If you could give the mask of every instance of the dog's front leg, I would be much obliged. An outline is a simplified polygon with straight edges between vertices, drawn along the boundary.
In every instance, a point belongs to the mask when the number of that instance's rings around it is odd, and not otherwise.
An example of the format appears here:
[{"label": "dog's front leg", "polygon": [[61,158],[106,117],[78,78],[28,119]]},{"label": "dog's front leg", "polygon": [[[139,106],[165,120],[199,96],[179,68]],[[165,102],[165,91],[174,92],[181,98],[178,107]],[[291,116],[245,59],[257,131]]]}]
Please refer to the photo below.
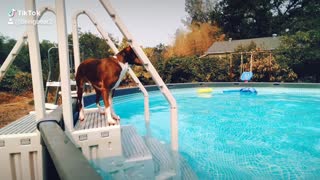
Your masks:
[{"label": "dog's front leg", "polygon": [[111,109],[109,101],[109,90],[104,89],[102,92],[103,99],[105,106],[105,115],[107,118],[108,124],[111,125],[115,125],[116,123],[116,122],[112,117],[111,113]]},{"label": "dog's front leg", "polygon": [[113,98],[112,100],[113,96],[112,94],[114,93],[112,92],[113,93],[109,95],[109,101],[111,112],[112,118],[117,121],[120,121],[120,117],[115,113],[113,106]]},{"label": "dog's front leg", "polygon": [[86,118],[85,117],[83,105],[82,101],[83,91],[83,80],[77,76],[76,78],[77,90],[77,101],[79,112],[79,120],[82,121]]}]

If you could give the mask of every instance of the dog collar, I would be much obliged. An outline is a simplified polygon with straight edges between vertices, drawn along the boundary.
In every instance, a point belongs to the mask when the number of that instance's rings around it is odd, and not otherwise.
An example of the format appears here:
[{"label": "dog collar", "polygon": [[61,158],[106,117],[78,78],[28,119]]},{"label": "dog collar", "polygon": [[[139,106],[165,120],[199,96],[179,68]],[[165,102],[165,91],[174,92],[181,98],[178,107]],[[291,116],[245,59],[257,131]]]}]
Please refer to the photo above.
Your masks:
[{"label": "dog collar", "polygon": [[120,66],[122,70],[119,76],[118,80],[112,89],[113,89],[117,88],[120,84],[125,75],[129,69],[129,65],[126,61],[126,63],[118,62],[118,63]]}]

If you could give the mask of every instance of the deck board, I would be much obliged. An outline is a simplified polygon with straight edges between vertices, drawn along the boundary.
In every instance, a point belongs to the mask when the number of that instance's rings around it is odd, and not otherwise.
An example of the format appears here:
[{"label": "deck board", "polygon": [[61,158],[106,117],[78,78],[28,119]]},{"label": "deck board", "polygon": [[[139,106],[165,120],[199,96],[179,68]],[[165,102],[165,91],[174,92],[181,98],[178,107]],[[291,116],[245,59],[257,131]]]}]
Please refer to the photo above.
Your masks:
[{"label": "deck board", "polygon": [[96,108],[94,109],[89,109],[85,110],[85,119],[82,121],[78,121],[75,126],[75,130],[82,130],[96,128],[106,127],[110,126],[108,125],[106,116],[104,114],[100,114],[99,110]]},{"label": "deck board", "polygon": [[32,133],[36,131],[36,115],[34,114],[29,114],[15,121],[0,129],[0,135],[18,134],[28,133]]}]

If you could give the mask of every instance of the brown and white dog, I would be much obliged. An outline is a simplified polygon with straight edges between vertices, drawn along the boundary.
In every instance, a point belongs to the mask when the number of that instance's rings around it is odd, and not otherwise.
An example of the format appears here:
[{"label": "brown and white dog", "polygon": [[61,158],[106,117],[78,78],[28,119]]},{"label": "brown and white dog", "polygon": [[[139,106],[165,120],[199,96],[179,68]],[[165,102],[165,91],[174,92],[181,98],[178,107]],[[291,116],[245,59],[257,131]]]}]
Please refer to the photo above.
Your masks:
[{"label": "brown and white dog", "polygon": [[[143,65],[143,63],[136,55],[132,48],[128,46],[115,55],[117,56],[101,59],[88,59],[82,62],[79,66],[75,77],[77,86],[77,101],[79,112],[79,118],[81,121],[84,120],[84,112],[82,103],[83,87],[85,82],[90,82],[96,93],[96,103],[100,113],[106,116],[109,124],[116,124],[116,120],[120,120],[120,117],[116,115],[112,107],[112,94],[114,89],[118,87],[122,79],[126,73],[130,65]],[[99,102],[101,94],[105,105],[105,112],[101,111]]]}]

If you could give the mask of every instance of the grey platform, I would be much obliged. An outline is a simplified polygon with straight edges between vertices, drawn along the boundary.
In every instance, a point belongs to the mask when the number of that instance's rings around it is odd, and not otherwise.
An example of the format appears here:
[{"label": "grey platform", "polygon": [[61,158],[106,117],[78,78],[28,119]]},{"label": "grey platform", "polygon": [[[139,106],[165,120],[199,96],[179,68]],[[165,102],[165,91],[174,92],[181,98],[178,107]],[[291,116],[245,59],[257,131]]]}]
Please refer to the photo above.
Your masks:
[{"label": "grey platform", "polygon": [[17,134],[32,133],[36,131],[36,115],[34,114],[29,114],[15,121],[0,129],[0,135],[6,135]]}]

